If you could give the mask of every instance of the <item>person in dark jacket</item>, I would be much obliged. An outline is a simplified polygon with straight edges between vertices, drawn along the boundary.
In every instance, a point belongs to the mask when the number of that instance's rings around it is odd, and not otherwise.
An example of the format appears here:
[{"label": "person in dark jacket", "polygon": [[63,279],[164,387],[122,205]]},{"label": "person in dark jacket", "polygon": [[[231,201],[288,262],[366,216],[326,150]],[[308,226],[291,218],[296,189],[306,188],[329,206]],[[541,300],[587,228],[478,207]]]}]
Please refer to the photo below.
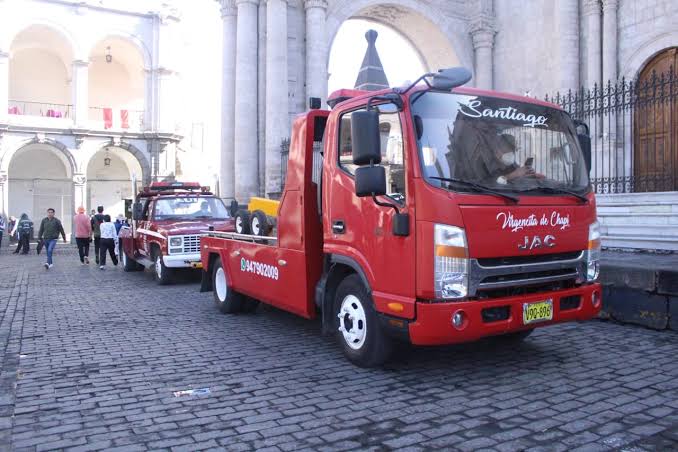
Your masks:
[{"label": "person in dark jacket", "polygon": [[31,221],[26,213],[23,213],[20,218],[17,224],[18,244],[14,254],[18,254],[20,251],[23,254],[28,254],[29,250],[29,240],[32,233],[33,226],[33,222]]},{"label": "person in dark jacket", "polygon": [[94,242],[95,254],[96,263],[99,264],[100,250],[100,242],[101,238],[100,227],[104,220],[104,206],[97,206],[97,214],[93,216],[91,222]]},{"label": "person in dark jacket", "polygon": [[67,241],[63,227],[59,219],[54,216],[55,211],[52,207],[47,210],[47,217],[42,220],[38,235],[39,240],[44,240],[44,246],[46,249],[47,261],[44,265],[46,269],[52,268],[53,264],[52,254],[59,235],[63,237],[64,242]]}]

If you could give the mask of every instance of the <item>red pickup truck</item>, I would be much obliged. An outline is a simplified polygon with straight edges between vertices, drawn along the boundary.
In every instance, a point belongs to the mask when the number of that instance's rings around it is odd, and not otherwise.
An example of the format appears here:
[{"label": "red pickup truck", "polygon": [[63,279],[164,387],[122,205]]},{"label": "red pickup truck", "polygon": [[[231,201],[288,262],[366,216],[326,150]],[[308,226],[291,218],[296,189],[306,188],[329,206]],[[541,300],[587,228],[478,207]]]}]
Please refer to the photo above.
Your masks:
[{"label": "red pickup truck", "polygon": [[208,187],[202,187],[199,183],[185,182],[154,182],[140,192],[133,205],[133,217],[132,228],[122,228],[119,235],[120,256],[125,271],[134,271],[152,268],[155,278],[159,284],[170,284],[174,278],[174,270],[182,268],[200,268],[200,239],[209,228],[219,231],[234,231],[234,221],[222,200],[210,192]]},{"label": "red pickup truck", "polygon": [[270,237],[214,232],[202,238],[203,291],[214,290],[214,300],[222,312],[231,313],[251,308],[256,299],[310,319],[320,315],[323,332],[334,332],[347,358],[358,366],[378,366],[388,358],[397,339],[423,345],[469,342],[488,336],[500,336],[502,340],[522,340],[536,328],[561,322],[591,319],[601,308],[601,286],[596,282],[599,272],[600,238],[594,196],[589,182],[590,140],[557,105],[509,94],[460,87],[470,79],[470,72],[460,67],[425,75],[410,87],[372,92],[342,90],[330,96],[331,111],[312,110],[297,117],[293,124],[286,181],[277,215],[277,226]]}]

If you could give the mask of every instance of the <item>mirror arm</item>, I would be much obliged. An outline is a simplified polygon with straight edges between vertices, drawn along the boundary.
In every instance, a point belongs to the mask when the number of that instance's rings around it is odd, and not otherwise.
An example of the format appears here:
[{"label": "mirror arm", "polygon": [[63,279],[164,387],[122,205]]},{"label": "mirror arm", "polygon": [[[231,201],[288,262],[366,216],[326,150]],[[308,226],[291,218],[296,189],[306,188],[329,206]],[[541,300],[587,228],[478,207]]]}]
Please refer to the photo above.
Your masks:
[{"label": "mirror arm", "polygon": [[430,83],[428,82],[427,77],[431,77],[435,75],[435,73],[426,73],[420,77],[412,83],[407,87],[403,89],[404,88],[394,88],[393,91],[398,94],[405,94],[415,87],[419,82],[423,80],[430,89],[432,87]]},{"label": "mirror arm", "polygon": [[400,214],[400,211],[396,205],[392,203],[386,203],[378,200],[375,194],[373,192],[372,197],[372,198],[375,204],[382,207],[389,207],[394,209],[396,213],[396,214]]},{"label": "mirror arm", "polygon": [[385,95],[375,96],[369,99],[367,103],[367,108],[368,112],[372,107],[372,102],[377,101],[385,101],[390,102],[396,105],[400,111],[404,108],[404,103],[400,94],[396,93],[390,93]]}]

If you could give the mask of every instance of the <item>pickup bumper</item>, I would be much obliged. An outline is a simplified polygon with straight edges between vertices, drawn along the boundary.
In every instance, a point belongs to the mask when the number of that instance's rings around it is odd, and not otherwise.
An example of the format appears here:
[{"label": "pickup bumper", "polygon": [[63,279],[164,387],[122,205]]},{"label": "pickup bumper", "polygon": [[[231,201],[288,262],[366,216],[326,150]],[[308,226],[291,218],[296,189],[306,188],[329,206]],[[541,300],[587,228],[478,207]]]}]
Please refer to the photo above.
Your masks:
[{"label": "pickup bumper", "polygon": [[[409,335],[411,343],[421,345],[439,345],[474,341],[484,337],[508,333],[570,321],[591,319],[597,315],[602,306],[602,290],[600,284],[592,284],[566,290],[506,298],[447,303],[430,303],[416,302],[416,319],[409,324]],[[524,324],[523,313],[524,304],[541,302],[552,299],[552,319],[528,324]],[[452,318],[457,311],[462,311],[465,321],[460,328],[453,327]],[[598,303],[594,306],[593,300],[595,294]],[[573,307],[576,301],[579,296],[579,303],[577,307]]]},{"label": "pickup bumper", "polygon": [[166,267],[171,268],[202,268],[201,257],[199,252],[197,253],[180,254],[172,255],[163,255],[163,261]]}]

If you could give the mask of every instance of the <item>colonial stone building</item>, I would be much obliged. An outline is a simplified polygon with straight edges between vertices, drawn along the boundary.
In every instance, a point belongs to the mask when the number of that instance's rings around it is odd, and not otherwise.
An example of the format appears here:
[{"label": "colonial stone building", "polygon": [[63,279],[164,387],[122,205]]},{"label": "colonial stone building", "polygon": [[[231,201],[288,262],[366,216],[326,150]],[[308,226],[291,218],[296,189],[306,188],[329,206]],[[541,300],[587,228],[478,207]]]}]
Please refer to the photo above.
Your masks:
[{"label": "colonial stone building", "polygon": [[[280,142],[288,136],[291,116],[306,109],[308,97],[326,98],[328,55],[339,26],[349,18],[364,18],[390,26],[402,34],[417,50],[424,66],[430,71],[461,64],[473,71],[472,85],[538,97],[617,81],[621,78],[636,79],[650,65],[675,57],[672,48],[678,45],[678,14],[672,1],[660,0],[354,0],[222,0],[223,44],[222,151],[220,174],[222,195],[246,201],[252,195],[273,194],[280,191]],[[610,246],[623,246],[626,242],[639,247],[678,249],[678,186],[666,194],[603,195],[599,199],[601,217]],[[595,129],[594,152],[641,153],[641,149],[630,148],[619,139],[637,127],[633,117],[608,117]],[[670,112],[668,136],[672,137],[661,156],[678,171],[678,115]],[[624,191],[606,184],[609,193],[634,191],[632,182]],[[612,173],[595,168],[593,177],[609,178]],[[650,227],[652,238],[642,240]],[[638,215],[639,209],[654,216]],[[643,224],[651,217],[653,223]]]}]

